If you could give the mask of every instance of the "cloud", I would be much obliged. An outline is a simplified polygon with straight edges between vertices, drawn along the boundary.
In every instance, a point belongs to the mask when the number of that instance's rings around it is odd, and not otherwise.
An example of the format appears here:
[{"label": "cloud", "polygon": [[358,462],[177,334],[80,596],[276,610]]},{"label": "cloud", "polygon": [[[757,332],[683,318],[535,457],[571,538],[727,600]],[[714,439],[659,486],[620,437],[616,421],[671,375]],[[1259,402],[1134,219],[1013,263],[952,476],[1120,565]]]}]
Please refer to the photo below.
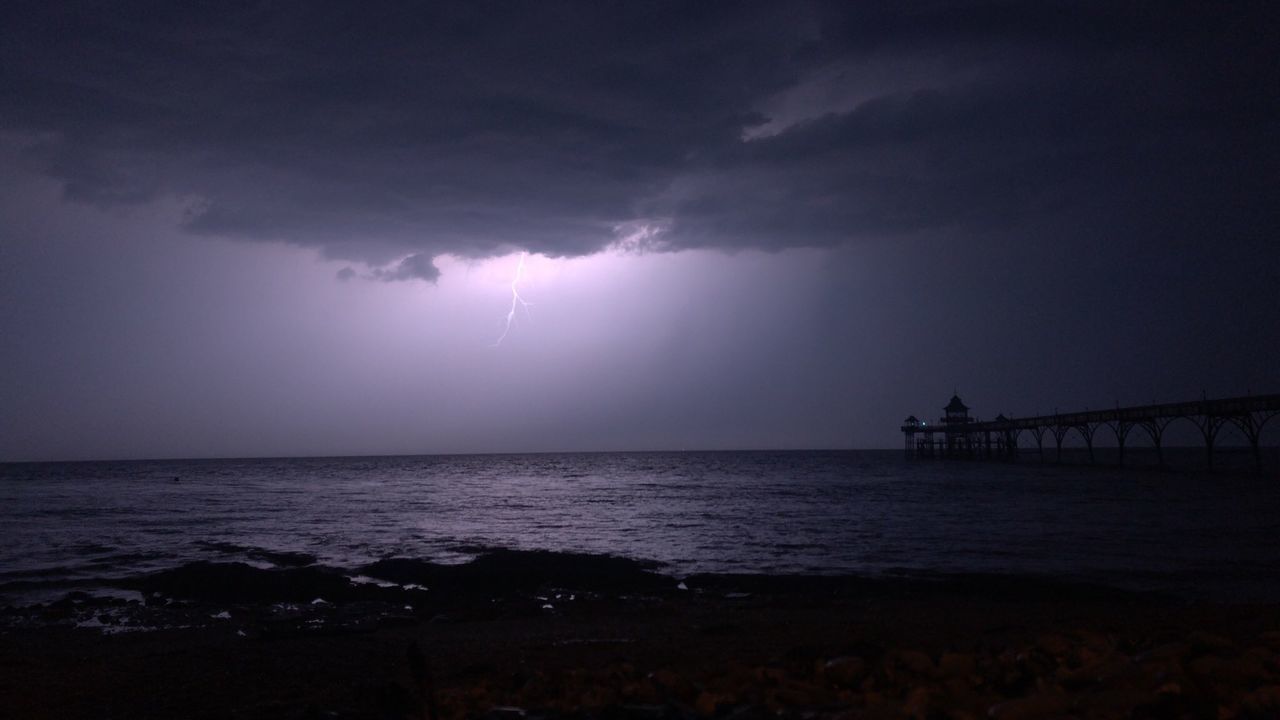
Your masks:
[{"label": "cloud", "polygon": [[699,247],[779,249],[932,234],[965,240],[996,233],[1026,237],[1102,230],[1147,241],[1213,227],[1260,235],[1276,229],[1276,97],[1267,90],[1275,53],[1252,6],[1121,8],[1112,4],[807,4],[527,4],[283,3],[188,11],[161,4],[18,5],[5,18],[0,128],[38,138],[27,154],[76,201],[112,206],[172,195],[189,201],[189,232],[315,247],[327,256],[368,264],[378,279],[436,279],[432,254],[483,257],[519,248],[554,256],[588,255],[617,243],[664,251]]},{"label": "cloud", "polygon": [[370,274],[371,278],[387,282],[409,280],[422,280],[434,284],[440,276],[440,271],[434,264],[430,255],[423,253],[408,256],[392,266],[384,268],[374,268]]}]

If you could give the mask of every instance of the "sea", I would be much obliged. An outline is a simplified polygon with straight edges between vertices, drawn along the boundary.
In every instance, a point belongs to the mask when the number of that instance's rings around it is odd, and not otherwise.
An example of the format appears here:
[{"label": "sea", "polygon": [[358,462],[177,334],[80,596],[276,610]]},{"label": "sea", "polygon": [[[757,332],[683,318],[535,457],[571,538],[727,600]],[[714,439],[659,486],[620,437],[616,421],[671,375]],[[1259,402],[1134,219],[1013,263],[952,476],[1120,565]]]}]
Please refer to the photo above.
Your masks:
[{"label": "sea", "polygon": [[659,571],[679,578],[693,573],[834,574],[928,578],[961,575],[1025,576],[1224,601],[1280,601],[1280,484],[1274,474],[1167,472],[1047,464],[911,460],[898,451],[680,452],[188,460],[0,464],[0,606],[45,602],[74,590],[109,592],[114,581],[202,560],[243,562],[262,568],[304,562],[351,571],[381,558],[406,557],[461,564],[492,548],[607,554],[657,562]]}]

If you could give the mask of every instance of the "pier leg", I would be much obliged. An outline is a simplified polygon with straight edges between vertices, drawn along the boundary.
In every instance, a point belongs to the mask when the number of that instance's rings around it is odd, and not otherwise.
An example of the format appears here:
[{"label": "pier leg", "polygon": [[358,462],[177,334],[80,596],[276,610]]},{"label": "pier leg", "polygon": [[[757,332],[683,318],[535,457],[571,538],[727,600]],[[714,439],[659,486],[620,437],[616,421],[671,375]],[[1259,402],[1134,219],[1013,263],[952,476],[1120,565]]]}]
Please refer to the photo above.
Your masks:
[{"label": "pier leg", "polygon": [[1206,454],[1207,470],[1212,471],[1214,467],[1214,453],[1213,453],[1216,435],[1220,427],[1219,421],[1210,416],[1204,418],[1204,423],[1201,428],[1206,446]]},{"label": "pier leg", "polygon": [[1269,418],[1262,416],[1256,416],[1252,413],[1232,420],[1242,431],[1249,443],[1253,457],[1255,472],[1260,475],[1263,473],[1261,450],[1261,435],[1262,427]]},{"label": "pier leg", "polygon": [[1118,454],[1117,467],[1123,467],[1124,463],[1127,434],[1132,429],[1132,425],[1122,420],[1120,420],[1111,426],[1114,432],[1117,442],[1118,448]]}]

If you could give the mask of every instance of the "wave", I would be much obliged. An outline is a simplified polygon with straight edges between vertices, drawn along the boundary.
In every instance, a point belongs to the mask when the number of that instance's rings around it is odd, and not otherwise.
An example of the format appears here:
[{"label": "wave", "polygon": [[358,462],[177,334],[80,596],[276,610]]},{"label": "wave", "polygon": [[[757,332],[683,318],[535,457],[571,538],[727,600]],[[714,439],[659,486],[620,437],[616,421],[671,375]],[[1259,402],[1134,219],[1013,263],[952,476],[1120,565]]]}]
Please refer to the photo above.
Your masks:
[{"label": "wave", "polygon": [[249,559],[256,560],[283,567],[302,567],[313,565],[318,562],[318,558],[313,554],[297,551],[272,550],[255,546],[249,546],[223,541],[196,541],[193,545],[227,555],[241,555]]}]

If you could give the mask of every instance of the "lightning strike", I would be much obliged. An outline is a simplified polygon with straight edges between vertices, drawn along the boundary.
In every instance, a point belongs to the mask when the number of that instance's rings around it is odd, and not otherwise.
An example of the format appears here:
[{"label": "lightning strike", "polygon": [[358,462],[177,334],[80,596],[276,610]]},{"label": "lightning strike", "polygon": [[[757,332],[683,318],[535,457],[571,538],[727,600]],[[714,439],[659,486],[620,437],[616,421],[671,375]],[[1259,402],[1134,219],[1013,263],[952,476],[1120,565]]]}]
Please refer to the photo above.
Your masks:
[{"label": "lightning strike", "polygon": [[519,261],[514,277],[510,285],[512,300],[510,309],[506,316],[505,328],[492,347],[498,347],[508,334],[517,311],[517,307],[522,307],[528,315],[530,304],[519,295],[518,286],[523,274],[525,259],[527,252],[522,252]]}]

